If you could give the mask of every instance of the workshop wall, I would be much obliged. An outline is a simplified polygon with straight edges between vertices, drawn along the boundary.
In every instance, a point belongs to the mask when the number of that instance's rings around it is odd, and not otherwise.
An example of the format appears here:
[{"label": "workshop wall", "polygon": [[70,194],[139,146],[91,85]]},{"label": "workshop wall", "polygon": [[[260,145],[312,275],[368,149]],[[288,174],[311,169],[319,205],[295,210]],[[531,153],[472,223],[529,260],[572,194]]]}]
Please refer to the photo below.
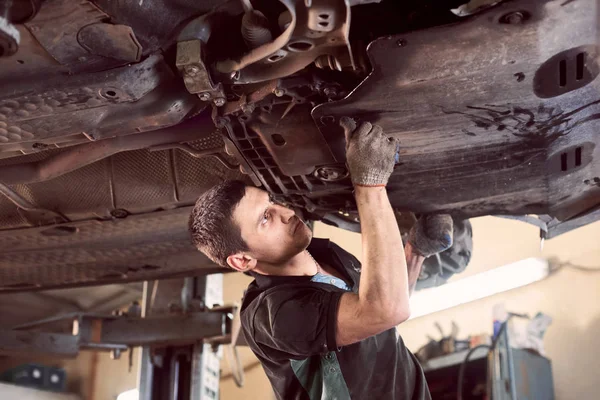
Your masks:
[{"label": "workshop wall", "polygon": [[[439,322],[445,330],[449,332],[452,320],[459,324],[461,337],[479,333],[492,333],[492,306],[503,302],[508,311],[532,314],[540,311],[550,315],[554,320],[545,337],[545,347],[547,355],[552,361],[556,395],[556,400],[586,399],[595,397],[595,385],[600,367],[600,347],[596,345],[597,332],[600,332],[600,273],[578,271],[566,268],[544,280],[525,287],[408,321],[398,328],[409,349],[415,351],[427,342],[426,335],[436,336],[435,321]],[[557,257],[561,260],[588,267],[600,267],[600,222],[590,225],[545,242],[544,251],[540,251],[539,233],[536,228],[521,222],[491,217],[472,219],[474,235],[474,250],[472,260],[466,271],[451,279],[456,280],[530,257]],[[272,399],[273,395],[268,381],[257,360],[248,349],[244,348],[240,352],[246,372],[245,386],[242,390],[234,385],[226,359],[222,363],[221,398],[225,400],[234,399]],[[315,237],[328,237],[361,259],[361,235],[317,223],[315,229]],[[229,274],[225,276],[225,301],[239,301],[243,291],[252,279],[242,274]]]},{"label": "workshop wall", "polygon": [[138,370],[140,349],[136,347],[133,351],[133,355],[131,371],[129,369],[129,353],[127,352],[122,354],[120,359],[116,360],[111,359],[108,352],[97,353],[97,359],[92,362],[96,363],[95,371],[94,390],[94,396],[92,400],[115,400],[120,393],[133,389],[137,387],[137,374]]}]

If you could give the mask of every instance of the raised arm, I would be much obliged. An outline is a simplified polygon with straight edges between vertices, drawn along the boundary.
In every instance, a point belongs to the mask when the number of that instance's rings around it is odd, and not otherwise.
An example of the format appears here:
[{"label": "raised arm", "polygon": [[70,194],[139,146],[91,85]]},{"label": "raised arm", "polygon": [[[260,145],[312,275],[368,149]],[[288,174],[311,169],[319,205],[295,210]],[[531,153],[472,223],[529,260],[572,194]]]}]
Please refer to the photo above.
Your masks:
[{"label": "raised arm", "polygon": [[398,147],[398,142],[385,136],[381,127],[365,122],[358,127],[350,118],[342,118],[341,124],[345,131],[347,147],[347,162],[355,189],[355,195],[361,224],[363,259],[359,293],[346,293],[341,297],[338,310],[335,339],[338,347],[354,343],[392,328],[408,319],[410,315],[409,297],[416,284],[425,257],[444,250],[452,244],[452,218],[447,215],[434,215],[421,217],[410,231],[406,256],[394,213],[385,188],[393,169]]},{"label": "raised arm", "polygon": [[347,293],[341,296],[337,319],[336,342],[338,346],[348,345],[377,334],[393,327],[408,319],[410,314],[409,303],[409,281],[404,251],[400,234],[385,188],[388,179],[393,169],[398,142],[386,139],[381,128],[364,122],[357,130],[353,121],[346,119],[341,122],[346,132],[347,148],[347,161],[355,188],[356,201],[361,222],[363,257],[359,294]]},{"label": "raised arm", "polygon": [[384,188],[370,188],[356,187],[356,197],[361,223],[363,258],[359,294],[347,293],[341,297],[337,320],[336,341],[338,346],[348,345],[385,331],[405,321],[410,316],[409,299],[409,282],[405,257],[401,239],[386,192]]}]

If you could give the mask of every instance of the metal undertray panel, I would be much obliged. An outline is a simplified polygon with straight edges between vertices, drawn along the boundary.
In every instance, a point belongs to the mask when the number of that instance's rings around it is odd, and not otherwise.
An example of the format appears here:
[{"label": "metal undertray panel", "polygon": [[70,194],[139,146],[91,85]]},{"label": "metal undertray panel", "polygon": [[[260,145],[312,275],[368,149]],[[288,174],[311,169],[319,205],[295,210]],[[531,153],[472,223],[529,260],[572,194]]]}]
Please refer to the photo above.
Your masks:
[{"label": "metal undertray panel", "polygon": [[222,270],[192,246],[187,228],[190,206],[180,209],[105,221],[88,221],[36,228],[0,232],[0,293],[33,289],[78,285],[93,285],[181,276],[186,276]]},{"label": "metal undertray panel", "polygon": [[591,208],[600,202],[600,188],[596,181],[600,175],[598,136],[600,108],[596,1],[592,0],[572,1],[524,1],[508,1],[456,24],[377,39],[368,46],[368,55],[374,71],[344,100],[315,107],[312,114],[338,161],[344,162],[343,134],[336,123],[344,115],[381,124],[385,132],[401,139],[401,161],[387,186],[393,206],[417,212],[449,211],[471,216],[496,213],[511,214],[541,213],[566,218]]},{"label": "metal undertray panel", "polygon": [[[170,70],[162,56],[152,56],[140,63],[108,71],[57,77],[51,76],[26,79],[11,79],[0,76],[0,158],[4,158],[39,152],[51,148],[58,148],[131,133],[143,132],[177,124],[198,107],[198,99],[184,90],[183,85]],[[11,59],[0,61],[1,69]]]}]

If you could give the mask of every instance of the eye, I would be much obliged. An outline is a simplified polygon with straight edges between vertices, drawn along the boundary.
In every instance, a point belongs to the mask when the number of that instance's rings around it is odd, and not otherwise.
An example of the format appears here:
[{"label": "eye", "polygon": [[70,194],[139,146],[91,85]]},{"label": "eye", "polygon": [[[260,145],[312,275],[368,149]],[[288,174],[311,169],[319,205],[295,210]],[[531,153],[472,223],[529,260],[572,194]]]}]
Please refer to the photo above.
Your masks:
[{"label": "eye", "polygon": [[265,211],[265,213],[263,215],[263,219],[261,220],[261,224],[264,225],[268,222],[270,216],[269,215],[267,211]]}]

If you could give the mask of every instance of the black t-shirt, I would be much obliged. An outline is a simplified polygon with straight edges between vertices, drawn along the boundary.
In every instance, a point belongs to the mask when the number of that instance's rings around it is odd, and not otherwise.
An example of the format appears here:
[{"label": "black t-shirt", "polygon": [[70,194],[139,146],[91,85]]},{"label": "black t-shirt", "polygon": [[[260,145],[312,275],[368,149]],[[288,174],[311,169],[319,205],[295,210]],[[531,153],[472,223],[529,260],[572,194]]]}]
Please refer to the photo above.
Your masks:
[{"label": "black t-shirt", "polygon": [[[338,348],[335,341],[337,313],[340,298],[346,291],[332,284],[311,281],[312,276],[269,276],[254,274],[255,279],[249,286],[243,301],[241,312],[242,328],[247,342],[262,364],[278,398],[284,400],[300,399],[305,400],[327,399],[331,400],[420,399],[431,399],[422,369],[414,355],[407,349],[395,328],[350,345]],[[335,244],[325,239],[313,239],[308,249],[314,258],[337,269],[353,292],[358,292],[361,265],[358,260]]]}]

